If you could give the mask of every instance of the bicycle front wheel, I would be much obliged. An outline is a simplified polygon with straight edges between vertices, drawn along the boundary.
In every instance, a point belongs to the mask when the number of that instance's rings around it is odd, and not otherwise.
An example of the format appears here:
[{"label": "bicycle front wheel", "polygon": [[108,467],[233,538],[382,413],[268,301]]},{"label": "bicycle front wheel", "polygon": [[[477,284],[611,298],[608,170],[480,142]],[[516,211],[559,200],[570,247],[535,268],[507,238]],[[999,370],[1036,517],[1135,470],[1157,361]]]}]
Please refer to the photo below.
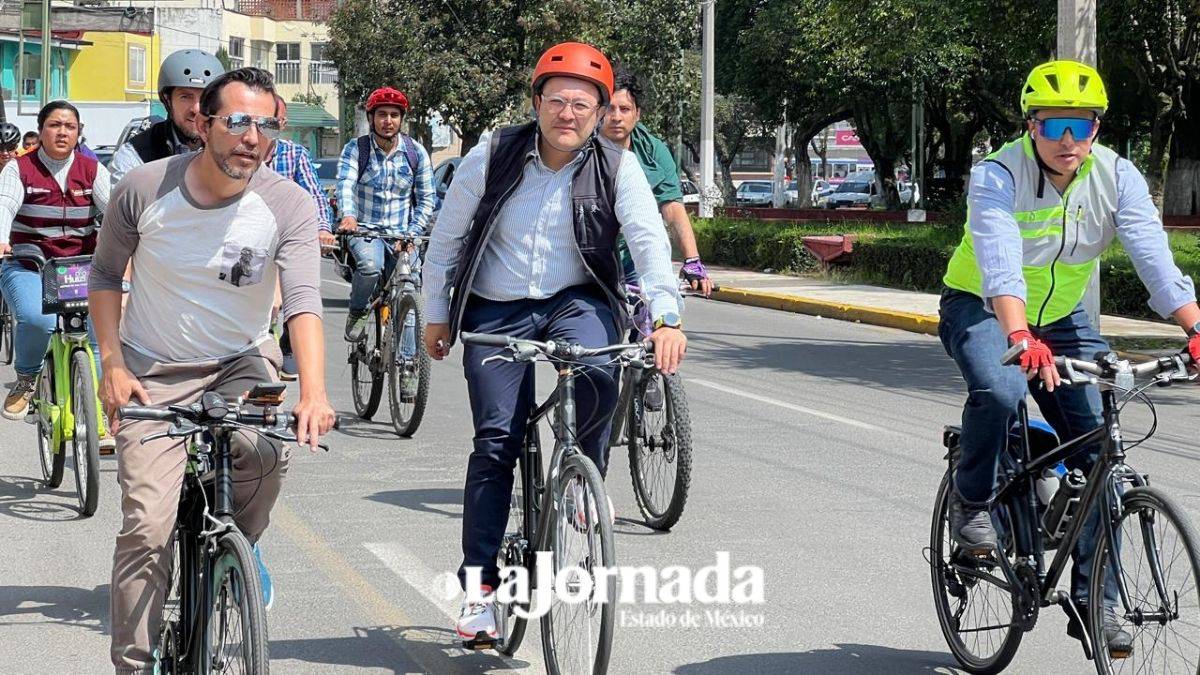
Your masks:
[{"label": "bicycle front wheel", "polygon": [[692,434],[687,400],[681,379],[676,375],[664,375],[655,371],[646,373],[638,382],[629,415],[628,441],[629,461],[636,501],[648,526],[657,530],[668,530],[679,521],[686,502],[692,464]]},{"label": "bicycle front wheel", "polygon": [[[948,517],[948,506],[951,487],[951,472],[947,472],[938,490],[934,511],[929,552],[934,600],[940,626],[953,655],[965,669],[972,673],[991,674],[1000,672],[1011,662],[1020,644],[1023,633],[1016,623],[1016,598],[1003,572],[994,561],[963,555],[951,540]],[[1011,548],[1001,541],[1004,550]]]},{"label": "bicycle front wheel", "polygon": [[381,317],[376,309],[368,319],[367,335],[359,342],[351,345],[349,358],[351,367],[352,393],[356,413],[363,419],[370,420],[377,411],[382,393],[384,373],[380,354],[381,348]]},{"label": "bicycle front wheel", "polygon": [[74,351],[71,360],[72,386],[71,391],[74,428],[71,443],[78,499],[82,515],[91,517],[97,509],[99,493],[99,443],[96,389],[92,372],[92,362],[85,350]]},{"label": "bicycle front wheel", "polygon": [[44,482],[48,488],[58,488],[61,484],[64,472],[65,454],[61,439],[55,444],[55,427],[58,417],[54,412],[55,406],[53,360],[48,356],[44,359],[42,371],[37,378],[34,398],[31,403],[35,408],[39,456]]},{"label": "bicycle front wheel", "polygon": [[249,675],[261,675],[269,672],[266,620],[260,579],[250,545],[241,533],[234,531],[221,536],[212,560],[211,604],[209,611],[203,656],[203,673],[243,673]]},{"label": "bicycle front wheel", "polygon": [[425,410],[429,387],[431,360],[424,346],[422,297],[413,293],[402,293],[391,316],[391,353],[388,364],[389,402],[392,422],[397,434],[403,437],[411,437],[420,425]]},{"label": "bicycle front wheel", "polygon": [[615,575],[604,575],[600,570],[616,568],[612,514],[602,478],[594,463],[583,454],[569,456],[563,463],[559,481],[553,494],[546,543],[553,556],[553,579],[563,574],[567,577],[566,589],[579,602],[569,603],[563,598],[552,598],[549,610],[541,619],[543,651],[547,668],[551,675],[607,672],[613,635],[616,588]]},{"label": "bicycle front wheel", "polygon": [[1129,489],[1123,496],[1119,520],[1110,528],[1102,528],[1091,569],[1089,599],[1105,597],[1104,579],[1117,584],[1121,591],[1112,611],[1120,628],[1132,635],[1133,652],[1114,653],[1105,647],[1104,614],[1108,611],[1104,602],[1088,602],[1092,644],[1097,646],[1094,660],[1099,674],[1200,672],[1200,555],[1197,550],[1197,534],[1184,512],[1173,500],[1151,486]]}]

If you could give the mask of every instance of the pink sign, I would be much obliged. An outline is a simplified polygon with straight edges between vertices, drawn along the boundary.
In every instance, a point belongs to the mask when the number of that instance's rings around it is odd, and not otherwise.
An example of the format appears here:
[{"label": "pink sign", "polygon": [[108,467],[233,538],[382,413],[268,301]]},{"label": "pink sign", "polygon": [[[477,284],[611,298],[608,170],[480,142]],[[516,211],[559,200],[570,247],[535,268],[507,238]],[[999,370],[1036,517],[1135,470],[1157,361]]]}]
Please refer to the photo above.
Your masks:
[{"label": "pink sign", "polygon": [[839,146],[859,146],[859,139],[854,130],[838,130],[835,133],[834,145]]}]

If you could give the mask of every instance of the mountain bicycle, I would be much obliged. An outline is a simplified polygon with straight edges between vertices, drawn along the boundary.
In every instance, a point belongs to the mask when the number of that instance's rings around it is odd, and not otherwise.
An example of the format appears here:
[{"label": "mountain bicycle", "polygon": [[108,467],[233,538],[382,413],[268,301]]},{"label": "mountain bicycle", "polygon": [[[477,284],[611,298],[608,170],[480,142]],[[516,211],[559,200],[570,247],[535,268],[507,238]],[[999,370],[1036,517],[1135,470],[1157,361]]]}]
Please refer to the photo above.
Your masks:
[{"label": "mountain bicycle", "polygon": [[[1200,554],[1196,532],[1180,506],[1127,464],[1126,452],[1153,436],[1158,417],[1145,391],[1152,386],[1169,386],[1194,380],[1186,353],[1134,365],[1108,352],[1091,361],[1059,357],[1054,360],[1066,386],[1100,386],[1104,422],[1097,428],[1060,445],[1052,434],[1036,432],[1023,405],[1001,461],[990,509],[999,544],[985,556],[969,555],[950,540],[948,505],[962,428],[948,425],[942,434],[949,465],[936,496],[929,549],[932,584],[939,625],[956,660],[971,673],[998,673],[1013,659],[1024,633],[1033,629],[1040,609],[1057,603],[1082,627],[1084,652],[1102,675],[1125,672],[1196,672],[1200,657]],[[1099,534],[1090,574],[1089,598],[1105,598],[1105,579],[1112,578],[1119,596],[1114,608],[1101,601],[1086,604],[1087,616],[1081,617],[1069,593],[1056,589],[1086,522],[1098,510]],[[1119,416],[1127,401],[1144,400],[1156,418],[1146,437],[1130,442],[1123,438]],[[1086,477],[1079,469],[1057,479],[1053,467],[1081,449],[1099,446],[1099,457]],[[1104,634],[1105,611],[1112,611],[1121,629],[1134,635],[1132,652],[1111,653]],[[1027,345],[1020,343],[1004,354],[1004,364],[1014,364]],[[1043,557],[1047,551],[1053,554],[1048,568]]]},{"label": "mountain bicycle", "polygon": [[[626,367],[653,368],[652,344],[617,344],[593,349],[562,342],[542,342],[505,336],[463,332],[462,343],[498,348],[481,362],[502,361],[532,363],[541,360],[554,364],[558,374],[555,389],[544,402],[530,410],[525,441],[518,462],[509,516],[509,525],[496,560],[502,571],[526,568],[531,587],[536,577],[536,553],[546,550],[552,554],[551,579],[572,567],[582,570],[590,581],[571,580],[570,587],[577,590],[582,583],[596,582],[586,600],[573,606],[555,599],[540,620],[543,652],[549,673],[607,673],[613,639],[615,583],[603,583],[596,570],[616,567],[612,513],[603,478],[595,464],[579,448],[575,388],[581,370],[588,367],[581,359],[610,355]],[[463,642],[468,649],[493,648],[505,655],[513,655],[522,643],[528,623],[517,611],[528,612],[530,603],[496,601],[497,637],[494,641],[482,636]],[[548,419],[552,421],[554,448],[545,468],[538,423]]]},{"label": "mountain bicycle", "polygon": [[[203,674],[232,672],[261,675],[269,672],[267,625],[259,572],[250,543],[234,523],[232,438],[236,433],[247,432],[280,442],[296,442],[293,416],[276,409],[282,401],[285,384],[259,384],[241,401],[230,404],[217,392],[206,392],[196,404],[159,407],[127,406],[120,409],[120,419],[130,422],[140,420],[170,423],[169,429],[145,436],[141,442],[162,438],[184,439],[188,453],[172,547],[169,585],[154,650],[157,662],[155,672],[161,675]],[[261,408],[261,412],[250,411],[251,406]]]},{"label": "mountain bicycle", "polygon": [[38,377],[28,414],[37,427],[38,449],[44,482],[50,489],[61,485],[66,461],[66,445],[70,445],[77,490],[77,497],[82,515],[88,518],[96,512],[99,498],[99,438],[105,433],[103,416],[99,414],[100,407],[94,356],[87,329],[88,319],[87,288],[92,256],[75,256],[47,260],[38,246],[33,244],[18,244],[12,248],[11,257],[13,261],[34,266],[42,276],[43,313],[58,315]]},{"label": "mountain bicycle", "polygon": [[333,251],[334,259],[343,278],[352,279],[354,266],[346,240],[351,237],[382,240],[393,246],[397,254],[392,274],[383,277],[368,303],[368,333],[364,339],[350,345],[348,359],[351,369],[352,392],[356,413],[363,419],[370,420],[379,409],[385,378],[388,386],[389,410],[396,434],[410,438],[420,426],[428,399],[431,361],[423,341],[424,323],[420,273],[408,248],[427,245],[428,237],[412,235],[394,237],[361,230],[349,233],[339,233],[343,243]]}]

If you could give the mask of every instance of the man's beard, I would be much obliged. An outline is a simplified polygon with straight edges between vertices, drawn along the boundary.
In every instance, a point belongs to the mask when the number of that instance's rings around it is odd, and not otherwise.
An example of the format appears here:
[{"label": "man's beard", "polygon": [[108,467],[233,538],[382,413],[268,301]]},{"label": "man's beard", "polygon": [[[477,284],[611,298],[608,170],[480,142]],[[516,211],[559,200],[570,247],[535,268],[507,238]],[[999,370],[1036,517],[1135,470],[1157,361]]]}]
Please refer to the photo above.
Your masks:
[{"label": "man's beard", "polygon": [[220,170],[233,180],[245,180],[255,172],[261,164],[261,159],[257,159],[257,154],[255,152],[256,160],[252,168],[244,170],[236,168],[231,165],[231,159],[240,146],[238,146],[223,155],[212,148],[214,158]]},{"label": "man's beard", "polygon": [[190,146],[194,147],[200,143],[201,139],[196,131],[195,132],[196,127],[194,123],[191,125],[193,130],[190,132],[172,120],[172,125],[178,138],[186,144]]}]

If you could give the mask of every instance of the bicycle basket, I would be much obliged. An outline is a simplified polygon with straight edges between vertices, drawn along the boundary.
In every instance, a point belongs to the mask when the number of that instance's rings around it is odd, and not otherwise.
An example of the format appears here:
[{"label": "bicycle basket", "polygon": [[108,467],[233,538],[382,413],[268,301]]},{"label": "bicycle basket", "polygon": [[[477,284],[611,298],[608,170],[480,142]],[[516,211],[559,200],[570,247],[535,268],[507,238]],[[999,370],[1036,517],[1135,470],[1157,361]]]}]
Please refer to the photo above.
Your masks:
[{"label": "bicycle basket", "polygon": [[42,267],[42,310],[44,314],[55,314],[75,312],[87,310],[88,282],[91,270],[92,256],[75,256],[51,259]]}]

